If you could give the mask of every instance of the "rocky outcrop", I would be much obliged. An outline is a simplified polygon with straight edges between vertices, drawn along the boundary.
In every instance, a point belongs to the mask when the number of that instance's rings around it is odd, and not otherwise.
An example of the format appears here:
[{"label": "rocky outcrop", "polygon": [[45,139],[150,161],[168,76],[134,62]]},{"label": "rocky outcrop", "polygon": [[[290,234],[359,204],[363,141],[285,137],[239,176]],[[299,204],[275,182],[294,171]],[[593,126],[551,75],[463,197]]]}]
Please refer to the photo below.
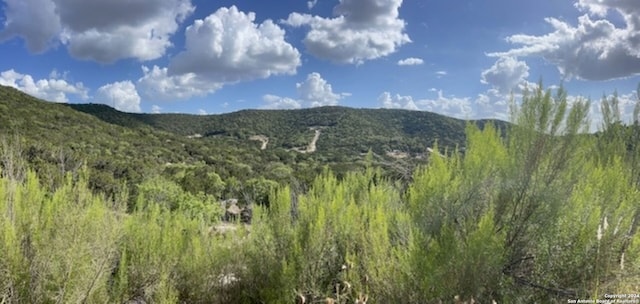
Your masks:
[{"label": "rocky outcrop", "polygon": [[221,207],[226,211],[223,217],[223,220],[228,222],[233,221],[237,221],[239,220],[244,223],[250,223],[252,216],[252,205],[250,204],[241,208],[238,204],[238,199],[228,199],[220,202]]},{"label": "rocky outcrop", "polygon": [[248,140],[259,141],[262,143],[260,148],[261,150],[265,150],[267,147],[269,140],[270,139],[266,136],[262,135],[254,135],[248,138],[250,139]]}]

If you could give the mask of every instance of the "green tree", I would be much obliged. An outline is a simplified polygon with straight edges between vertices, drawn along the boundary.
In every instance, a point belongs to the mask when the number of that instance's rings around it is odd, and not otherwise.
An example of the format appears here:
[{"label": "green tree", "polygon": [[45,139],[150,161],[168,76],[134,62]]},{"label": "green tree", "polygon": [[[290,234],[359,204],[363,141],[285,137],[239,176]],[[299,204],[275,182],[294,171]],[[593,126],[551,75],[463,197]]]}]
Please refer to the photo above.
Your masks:
[{"label": "green tree", "polygon": [[202,193],[194,194],[185,191],[178,185],[160,176],[156,176],[145,181],[138,186],[137,208],[141,210],[152,208],[156,206],[163,210],[180,212],[192,218],[198,218],[202,220],[206,223],[213,223],[220,219],[222,212],[220,205],[216,203],[216,198],[212,196]]}]

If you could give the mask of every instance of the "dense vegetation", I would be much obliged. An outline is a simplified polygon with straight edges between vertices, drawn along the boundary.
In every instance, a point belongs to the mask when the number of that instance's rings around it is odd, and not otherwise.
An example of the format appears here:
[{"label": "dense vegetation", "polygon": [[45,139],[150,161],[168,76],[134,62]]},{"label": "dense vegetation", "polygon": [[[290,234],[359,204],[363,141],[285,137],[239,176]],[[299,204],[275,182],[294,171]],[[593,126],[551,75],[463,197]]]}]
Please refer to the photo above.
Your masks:
[{"label": "dense vegetation", "polygon": [[306,146],[314,133],[309,128],[322,128],[323,134],[318,142],[318,153],[327,158],[343,156],[354,156],[372,149],[375,153],[383,155],[388,151],[399,150],[415,154],[424,153],[426,147],[431,147],[437,139],[441,145],[452,147],[464,141],[464,121],[428,112],[381,109],[356,109],[341,107],[322,107],[297,110],[247,110],[221,115],[149,114],[139,114],[119,112],[107,106],[94,104],[83,105],[69,104],[72,108],[92,115],[110,123],[133,128],[148,126],[161,130],[185,136],[200,134],[206,137],[230,137],[247,141],[253,135],[261,134],[269,137],[269,147],[282,148],[290,148]]},{"label": "dense vegetation", "polygon": [[[361,110],[337,107],[329,107],[291,111],[269,111],[249,110],[220,115],[140,114],[123,113],[105,105],[94,104],[78,105],[43,102],[11,88],[0,86],[0,126],[5,144],[18,146],[23,159],[35,169],[43,182],[54,188],[62,184],[59,172],[76,170],[84,163],[88,169],[88,184],[91,189],[111,197],[117,195],[126,187],[132,197],[136,196],[137,186],[149,175],[162,175],[195,195],[201,192],[220,198],[238,198],[244,203],[261,202],[275,184],[286,184],[293,181],[306,188],[327,164],[339,176],[356,169],[364,169],[364,157],[369,150],[373,151],[373,160],[389,177],[408,181],[415,166],[424,162],[427,149],[437,141],[443,149],[464,143],[464,122],[432,113],[391,110]],[[314,136],[312,128],[321,130],[315,153],[300,153],[294,149],[306,148]],[[269,138],[265,149],[261,149],[261,142],[250,139],[258,134]],[[394,151],[404,154],[403,158],[387,156]]]},{"label": "dense vegetation", "polygon": [[[598,136],[585,135],[589,105],[585,102],[567,103],[566,94],[560,89],[555,95],[540,88],[525,96],[513,113],[514,126],[504,132],[490,124],[482,129],[467,123],[464,154],[453,148],[443,155],[433,155],[428,162],[416,169],[407,184],[390,177],[376,162],[372,151],[363,162],[363,168],[338,175],[325,168],[305,187],[295,182],[269,186],[268,204],[255,205],[252,225],[233,225],[231,230],[217,222],[223,210],[215,202],[224,187],[211,172],[186,170],[145,172],[132,192],[127,184],[107,195],[91,190],[90,168],[86,165],[46,172],[29,162],[20,146],[14,143],[3,145],[0,190],[0,246],[6,254],[0,256],[0,303],[93,303],[98,302],[217,303],[429,303],[476,300],[481,303],[565,303],[570,299],[602,299],[604,294],[630,293],[640,289],[640,206],[640,128],[637,112],[631,125],[621,124],[616,97],[603,100],[604,123]],[[204,184],[187,190],[185,180]]]}]

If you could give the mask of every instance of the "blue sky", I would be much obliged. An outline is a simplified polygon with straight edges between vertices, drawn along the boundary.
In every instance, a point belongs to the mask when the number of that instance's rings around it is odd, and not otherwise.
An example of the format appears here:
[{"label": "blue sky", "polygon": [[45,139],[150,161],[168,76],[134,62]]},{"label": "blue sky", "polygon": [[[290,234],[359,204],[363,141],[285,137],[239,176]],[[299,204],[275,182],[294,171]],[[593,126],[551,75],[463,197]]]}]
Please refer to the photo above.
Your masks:
[{"label": "blue sky", "polygon": [[127,112],[223,113],[249,108],[301,108],[326,105],[338,105],[367,108],[399,108],[431,111],[461,118],[507,118],[507,101],[512,92],[516,96],[542,78],[546,85],[564,84],[572,98],[589,97],[593,100],[592,114],[596,122],[599,111],[597,104],[603,94],[619,93],[624,117],[628,117],[637,98],[635,90],[640,80],[640,7],[635,0],[542,0],[534,1],[488,0],[484,1],[378,0],[254,1],[156,0],[3,0],[0,33],[0,84],[12,86],[46,100],[77,103],[105,103]]}]

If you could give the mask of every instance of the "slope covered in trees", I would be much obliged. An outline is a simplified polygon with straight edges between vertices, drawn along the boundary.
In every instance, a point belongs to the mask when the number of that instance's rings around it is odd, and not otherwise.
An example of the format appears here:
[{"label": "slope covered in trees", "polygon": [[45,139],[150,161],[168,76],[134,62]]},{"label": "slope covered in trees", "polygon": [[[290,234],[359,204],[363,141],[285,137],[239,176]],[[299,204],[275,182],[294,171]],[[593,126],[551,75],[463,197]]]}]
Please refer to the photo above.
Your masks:
[{"label": "slope covered in trees", "polygon": [[[588,105],[584,102],[569,104],[562,90],[556,96],[540,88],[524,97],[514,117],[517,127],[508,128],[506,138],[491,124],[482,130],[470,123],[466,127],[465,153],[454,152],[446,157],[434,157],[414,171],[410,183],[404,188],[381,171],[370,153],[363,170],[346,173],[339,178],[327,168],[315,177],[306,190],[292,185],[274,186],[269,193],[269,205],[255,206],[253,224],[226,233],[215,227],[221,211],[208,193],[192,194],[164,176],[145,176],[133,198],[127,190],[107,197],[90,191],[86,166],[67,172],[59,186],[51,187],[31,169],[20,165],[25,162],[12,146],[4,146],[0,184],[0,246],[6,254],[0,256],[0,299],[5,303],[97,302],[198,303],[310,303],[325,301],[341,303],[433,303],[456,301],[511,303],[566,303],[570,300],[603,300],[606,294],[630,294],[640,289],[640,213],[639,124],[623,125],[618,118],[615,99],[605,100],[605,123],[599,136],[584,136],[579,133],[588,127]],[[136,203],[132,209],[125,206],[132,198]]]},{"label": "slope covered in trees", "polygon": [[[125,187],[135,196],[136,187],[147,175],[160,174],[194,194],[201,192],[220,198],[239,198],[247,202],[262,201],[271,187],[294,180],[305,188],[326,164],[338,175],[364,167],[364,156],[371,149],[374,154],[374,161],[384,168],[385,174],[406,181],[410,179],[412,167],[425,161],[426,152],[437,140],[443,150],[464,143],[464,122],[432,113],[391,110],[371,110],[330,107],[290,111],[273,111],[247,110],[223,115],[133,114],[120,112],[106,105],[92,104],[59,104],[44,102],[8,87],[0,87],[0,129],[7,145],[16,146],[27,163],[35,167],[42,179],[52,186],[61,184],[64,172],[77,168],[83,163],[87,163],[90,188],[114,196]],[[319,135],[314,153],[304,153],[317,132]],[[264,150],[260,141],[251,140],[257,136],[269,141]],[[393,157],[396,152],[405,158]]]},{"label": "slope covered in trees", "polygon": [[[129,127],[150,126],[157,129],[185,136],[199,134],[205,137],[229,137],[244,141],[255,135],[262,135],[268,137],[272,148],[283,148],[287,149],[306,146],[314,135],[313,129],[321,128],[323,135],[318,142],[318,153],[326,158],[350,158],[371,150],[377,154],[384,155],[387,151],[398,150],[416,154],[423,153],[437,141],[444,147],[453,147],[464,142],[464,121],[428,112],[384,109],[355,109],[343,107],[324,107],[296,110],[245,110],[232,113],[215,115],[157,114],[136,114],[119,112],[104,105],[89,104],[81,105],[71,104],[72,108],[95,116],[107,122]],[[487,121],[478,121],[479,126]],[[504,122],[497,122],[504,128]]]}]

